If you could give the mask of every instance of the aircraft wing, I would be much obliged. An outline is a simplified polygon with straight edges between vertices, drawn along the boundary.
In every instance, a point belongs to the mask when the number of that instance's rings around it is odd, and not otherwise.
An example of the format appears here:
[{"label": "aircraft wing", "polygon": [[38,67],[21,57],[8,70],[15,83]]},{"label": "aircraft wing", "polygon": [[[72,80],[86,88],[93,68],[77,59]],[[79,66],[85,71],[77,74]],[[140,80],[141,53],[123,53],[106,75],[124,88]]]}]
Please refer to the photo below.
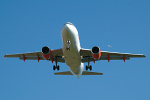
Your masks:
[{"label": "aircraft wing", "polygon": [[[27,53],[13,54],[9,54],[11,55],[7,54],[3,57],[15,57],[20,59],[24,59],[25,57],[25,60],[39,60],[37,61],[41,60],[45,60],[42,56],[42,52],[30,52],[32,53]],[[65,63],[65,61],[63,57],[62,59],[63,54],[62,49],[57,49],[55,50],[51,50],[51,54],[53,57],[57,56],[57,62],[60,62]],[[53,61],[55,61],[55,58],[53,58]],[[52,60],[51,58],[50,60]]]},{"label": "aircraft wing", "polygon": [[[101,56],[99,60],[109,60],[107,61],[112,60],[125,60],[123,61],[127,60],[130,60],[130,58],[133,58],[146,57],[144,54],[137,54],[123,53],[115,52],[101,51]],[[80,54],[82,57],[82,62],[86,62],[93,61],[92,54],[91,55],[91,50],[89,49],[82,49],[80,50]]]}]

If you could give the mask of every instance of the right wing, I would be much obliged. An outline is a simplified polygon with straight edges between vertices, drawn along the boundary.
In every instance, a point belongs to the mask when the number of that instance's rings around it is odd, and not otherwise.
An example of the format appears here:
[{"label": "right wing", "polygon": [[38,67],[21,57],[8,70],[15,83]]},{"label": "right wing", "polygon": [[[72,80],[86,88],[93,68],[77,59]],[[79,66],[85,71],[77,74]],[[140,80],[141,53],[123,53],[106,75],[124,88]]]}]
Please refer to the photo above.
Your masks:
[{"label": "right wing", "polygon": [[[39,60],[37,61],[41,60],[45,60],[42,55],[42,52],[32,52],[30,53],[26,53],[16,54],[12,54],[8,55],[7,53],[4,57],[16,57],[20,59],[24,59],[25,57],[25,60]],[[51,54],[54,58],[53,59],[53,61],[56,61],[55,57],[57,56],[57,62],[62,62],[63,63],[66,61],[64,60],[66,59],[62,58],[63,54],[62,49],[54,49],[56,50],[51,50]],[[52,59],[52,58],[50,59],[51,61]]]},{"label": "right wing", "polygon": [[[101,56],[99,60],[130,60],[130,58],[133,58],[146,57],[144,54],[135,54],[125,53],[111,52],[105,51],[101,51]],[[86,62],[93,61],[92,54],[91,55],[91,50],[89,49],[81,49],[80,51],[80,55],[83,57],[82,62]]]}]

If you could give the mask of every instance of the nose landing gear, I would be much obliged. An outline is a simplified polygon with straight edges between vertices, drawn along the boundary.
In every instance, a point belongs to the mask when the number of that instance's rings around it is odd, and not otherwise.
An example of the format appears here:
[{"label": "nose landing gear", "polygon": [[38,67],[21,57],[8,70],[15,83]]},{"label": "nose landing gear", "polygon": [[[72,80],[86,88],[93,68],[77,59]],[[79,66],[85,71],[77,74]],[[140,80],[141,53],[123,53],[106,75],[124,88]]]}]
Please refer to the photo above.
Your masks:
[{"label": "nose landing gear", "polygon": [[70,51],[70,47],[71,41],[69,40],[67,40],[67,43],[68,45],[66,49],[68,51]]}]

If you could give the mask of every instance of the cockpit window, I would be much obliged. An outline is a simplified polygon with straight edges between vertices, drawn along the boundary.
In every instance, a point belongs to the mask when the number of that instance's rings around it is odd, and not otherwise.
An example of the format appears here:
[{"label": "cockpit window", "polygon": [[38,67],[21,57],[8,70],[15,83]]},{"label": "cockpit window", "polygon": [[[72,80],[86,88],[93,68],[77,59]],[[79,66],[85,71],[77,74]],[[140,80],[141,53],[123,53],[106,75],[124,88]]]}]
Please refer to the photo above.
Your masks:
[{"label": "cockpit window", "polygon": [[65,24],[74,25],[72,23],[68,22]]}]

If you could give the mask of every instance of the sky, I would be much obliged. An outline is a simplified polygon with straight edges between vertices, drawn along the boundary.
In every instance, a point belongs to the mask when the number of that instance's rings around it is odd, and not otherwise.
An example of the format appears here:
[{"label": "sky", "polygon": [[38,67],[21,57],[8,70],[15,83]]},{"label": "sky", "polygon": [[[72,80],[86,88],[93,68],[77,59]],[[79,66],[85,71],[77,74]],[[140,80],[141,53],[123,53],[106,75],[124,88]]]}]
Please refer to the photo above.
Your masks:
[{"label": "sky", "polygon": [[[0,100],[92,100],[149,100],[150,98],[150,48],[150,0],[81,0],[42,0],[0,0]],[[62,26],[67,22],[72,22],[76,27],[79,33],[79,36],[82,48],[90,49],[94,46],[98,46],[104,51],[139,54],[145,54],[147,58],[132,58],[124,62],[123,60],[115,61],[99,61],[94,64],[93,62],[89,63],[93,66],[93,72],[102,72],[104,76],[81,76],[80,80],[73,76],[55,76],[54,73],[59,71],[53,71],[52,65],[56,64],[48,61],[23,61],[16,58],[4,58],[4,54],[10,54],[31,52],[40,51],[43,46],[47,46],[51,49],[57,49],[62,48],[61,32]],[[60,67],[60,71],[68,71],[69,69],[65,63],[58,63]],[[113,46],[111,48],[107,45]]]}]

